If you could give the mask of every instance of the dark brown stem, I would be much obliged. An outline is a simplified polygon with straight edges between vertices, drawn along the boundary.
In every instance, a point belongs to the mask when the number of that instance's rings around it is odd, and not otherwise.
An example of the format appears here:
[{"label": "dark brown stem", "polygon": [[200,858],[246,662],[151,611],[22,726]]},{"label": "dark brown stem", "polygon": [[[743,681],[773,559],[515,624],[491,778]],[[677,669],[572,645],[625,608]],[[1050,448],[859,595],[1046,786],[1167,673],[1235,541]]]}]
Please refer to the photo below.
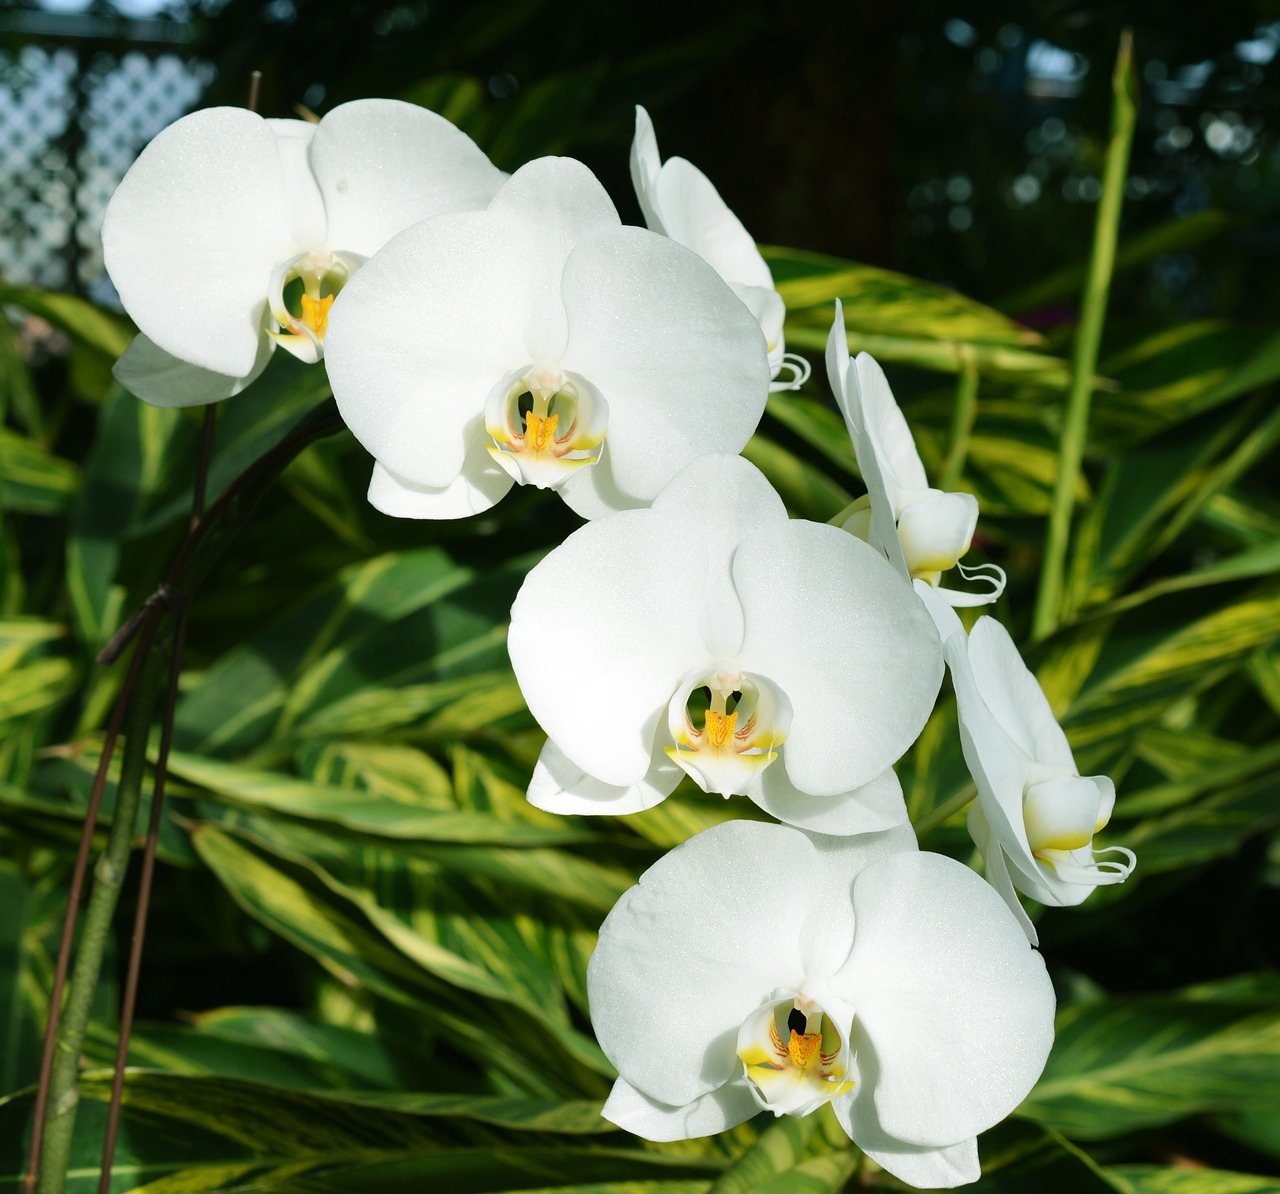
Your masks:
[{"label": "dark brown stem", "polygon": [[149,652],[164,606],[154,601],[144,612],[136,646],[109,721],[85,816],[73,873],[56,966],[35,1101],[32,1130],[22,1194],[33,1194],[38,1178],[38,1165],[47,1115],[47,1101],[65,985],[70,964],[71,950],[93,837],[108,772],[126,712],[146,656]]}]

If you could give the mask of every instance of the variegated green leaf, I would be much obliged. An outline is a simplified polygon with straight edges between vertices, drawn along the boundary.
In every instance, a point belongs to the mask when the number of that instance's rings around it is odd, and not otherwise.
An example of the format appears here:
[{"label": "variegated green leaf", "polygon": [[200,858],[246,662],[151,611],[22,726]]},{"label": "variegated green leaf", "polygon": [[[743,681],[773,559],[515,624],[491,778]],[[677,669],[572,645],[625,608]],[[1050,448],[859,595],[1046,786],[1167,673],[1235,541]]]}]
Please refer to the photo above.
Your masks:
[{"label": "variegated green leaf", "polygon": [[1104,1140],[1138,1128],[1169,1122],[1200,1111],[1260,1108],[1280,1104],[1280,1006],[1175,997],[1126,998],[1069,1006],[1059,1013],[1056,1040],[1043,1076],[1022,1107],[1023,1113],[1070,1137]]},{"label": "variegated green leaf", "polygon": [[1129,1186],[1134,1194],[1280,1194],[1280,1178],[1259,1176],[1208,1168],[1198,1165],[1187,1164],[1170,1166],[1140,1165],[1122,1165],[1109,1167],[1108,1172]]}]

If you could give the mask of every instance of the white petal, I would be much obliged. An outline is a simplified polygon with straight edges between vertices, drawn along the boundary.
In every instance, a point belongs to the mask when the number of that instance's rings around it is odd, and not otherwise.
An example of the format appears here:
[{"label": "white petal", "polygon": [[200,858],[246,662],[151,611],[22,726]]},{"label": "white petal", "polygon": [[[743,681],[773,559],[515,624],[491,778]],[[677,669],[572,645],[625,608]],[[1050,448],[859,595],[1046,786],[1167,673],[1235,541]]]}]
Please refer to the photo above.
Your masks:
[{"label": "white petal", "polygon": [[582,526],[529,573],[513,605],[508,647],[515,673],[531,712],[558,747],[588,774],[611,785],[626,787],[639,783],[649,771],[654,732],[679,681],[688,670],[713,664],[699,632],[697,604],[703,588],[705,566],[698,542],[675,534],[670,520],[634,510]]},{"label": "white petal", "polygon": [[547,740],[536,763],[527,794],[530,803],[543,810],[563,815],[624,815],[643,811],[660,803],[674,790],[685,773],[655,745],[649,772],[637,783],[628,787],[609,785],[588,775],[564,755],[552,741]]},{"label": "white petal", "polygon": [[741,608],[731,572],[732,559],[742,541],[769,525],[785,525],[789,519],[783,501],[759,469],[739,456],[707,455],[688,465],[667,485],[653,503],[654,515],[672,520],[672,535],[696,537],[706,554],[705,580],[699,604],[699,626],[705,643],[711,654],[727,661],[739,651],[744,633]]},{"label": "white petal", "polygon": [[361,268],[339,294],[329,314],[325,346],[326,367],[339,410],[356,437],[383,466],[406,483],[440,489],[450,486],[462,469],[470,432],[492,387],[510,370],[529,364],[523,333],[525,296],[521,283],[527,234],[520,223],[482,213],[456,213],[420,223],[400,234]]},{"label": "white petal", "polygon": [[980,617],[970,633],[968,654],[976,685],[986,705],[1007,735],[1039,763],[1064,766],[1075,772],[1074,759],[1066,738],[1038,682],[1026,666],[1008,632],[1001,623],[989,617]]},{"label": "white petal", "polygon": [[816,854],[801,882],[808,895],[805,916],[799,923],[799,936],[807,990],[838,1023],[842,1035],[847,1039],[851,1020],[857,1012],[829,981],[846,963],[855,936],[851,888],[858,874],[879,860],[903,852],[915,853],[919,847],[913,830],[905,820],[889,829],[855,836],[835,836],[807,833]]},{"label": "white petal", "polygon": [[637,106],[635,130],[630,157],[630,170],[634,189],[647,227],[660,235],[668,235],[659,214],[654,205],[657,181],[661,163],[653,124],[646,110],[641,106]]},{"label": "white petal", "polygon": [[1008,866],[1005,854],[988,823],[980,800],[970,806],[967,821],[968,830],[984,861],[986,878],[1003,899],[1024,931],[1032,947],[1038,946],[1038,932],[1019,899]]},{"label": "white petal", "polygon": [[490,457],[478,435],[472,434],[467,441],[467,452],[461,472],[449,485],[438,488],[417,485],[399,478],[379,463],[375,463],[368,491],[368,500],[377,510],[394,517],[431,520],[464,518],[491,509],[511,488],[513,481]]},{"label": "white petal", "polygon": [[[771,378],[776,378],[782,368],[785,355],[785,338],[784,333],[785,305],[780,295],[774,290],[756,286],[735,286],[734,290],[758,322],[765,337]],[[799,384],[792,381],[781,387],[770,385],[771,392],[779,388],[794,388]]]},{"label": "white petal", "polygon": [[797,928],[804,922],[812,895],[803,876],[814,866],[815,850],[803,833],[778,826],[734,820],[703,832],[663,856],[617,903],[601,927],[599,941],[587,971],[592,1022],[603,1051],[626,1081],[657,1101],[679,1106],[719,1087],[742,1071],[735,1049],[738,1031],[744,1019],[778,988],[796,990],[804,977]]},{"label": "white petal", "polygon": [[915,581],[914,589],[944,636],[944,649],[956,696],[960,735],[964,758],[977,787],[986,822],[1013,869],[1013,881],[1017,888],[1038,899],[1036,892],[1041,890],[1040,868],[1028,845],[1022,810],[1024,792],[1035,762],[1009,735],[987,706],[984,693],[979,690],[970,661],[970,640],[953,608],[934,590],[923,581]]},{"label": "white petal", "polygon": [[832,796],[815,796],[800,791],[791,782],[785,770],[786,745],[782,749],[783,762],[767,767],[746,793],[757,805],[782,821],[808,831],[830,835],[849,835],[879,832],[907,822],[908,815],[900,783],[891,768],[862,787]]},{"label": "white petal", "polygon": [[938,1146],[962,1140],[999,1122],[1022,1101],[1042,1071],[1053,1037],[1054,994],[1041,957],[1028,947],[1026,936],[997,893],[966,867],[939,855],[902,853],[864,869],[854,883],[855,940],[849,959],[835,981],[856,1009],[855,1036],[863,1036],[873,1052],[880,1071],[871,1090],[879,1122],[888,1134],[907,1143]]},{"label": "white petal", "polygon": [[874,451],[894,502],[895,516],[899,513],[899,495],[904,491],[917,491],[928,489],[927,478],[909,429],[882,369],[873,357],[863,351],[855,360],[856,399],[862,412],[865,432]]},{"label": "white petal", "polygon": [[217,402],[241,392],[265,369],[275,344],[265,336],[261,342],[259,357],[249,375],[242,378],[234,378],[192,365],[169,354],[144,335],[139,334],[112,367],[113,376],[126,390],[150,405],[162,407],[186,407]]},{"label": "white petal", "polygon": [[746,621],[746,635],[739,657],[742,670],[762,674],[783,689],[792,703],[794,716],[783,761],[796,788],[817,795],[832,795],[856,789],[880,776],[914,742],[932,709],[942,676],[942,655],[935,628],[907,585],[875,550],[835,527],[794,521],[765,528],[742,544],[734,558],[734,577]]},{"label": "white petal", "polygon": [[328,248],[372,256],[394,235],[418,221],[445,212],[484,209],[506,178],[465,133],[441,116],[417,105],[389,99],[366,99],[342,104],[326,114],[316,130],[309,160],[321,190],[328,219]]},{"label": "white petal", "polygon": [[276,136],[263,118],[239,108],[212,108],[188,115],[158,134],[132,166],[107,206],[102,231],[105,262],[124,306],[141,330],[167,352],[201,367],[233,377],[248,376],[260,351],[268,283],[274,265],[298,252],[288,222],[284,173]]},{"label": "white petal", "polygon": [[[565,359],[565,367],[584,374],[599,387],[600,380],[574,362],[566,349],[566,308],[569,304],[568,262],[576,247],[596,233],[620,230],[620,220],[607,192],[587,167],[571,158],[545,157],[530,162],[517,171],[495,196],[489,212],[518,221],[524,228],[519,284],[525,297],[523,317],[526,349],[531,361]],[[606,392],[611,411],[614,399]]]},{"label": "white petal", "polygon": [[961,557],[970,547],[978,515],[977,499],[968,493],[946,493],[931,488],[924,496],[905,505],[898,522],[898,534],[908,566],[913,575],[945,571],[955,567]]},{"label": "white petal", "polygon": [[285,197],[284,210],[296,245],[318,248],[328,246],[325,204],[310,162],[310,148],[318,127],[309,121],[292,119],[267,119],[267,125],[275,135],[284,173]]},{"label": "white petal", "polygon": [[736,1078],[684,1105],[672,1106],[652,1099],[620,1078],[615,1083],[601,1113],[603,1118],[640,1137],[655,1141],[673,1141],[713,1135],[738,1125],[758,1113],[759,1108],[745,1079]]},{"label": "white petal", "polygon": [[1114,786],[1107,777],[1082,777],[1078,775],[1053,776],[1030,785],[1024,796],[1023,813],[1029,844],[1034,851],[1053,850],[1071,851],[1091,846],[1095,830],[1109,818],[1100,815],[1105,801],[1109,808],[1114,802]]},{"label": "white petal", "polygon": [[605,450],[613,484],[633,501],[650,501],[683,466],[704,454],[739,452],[755,429],[767,399],[769,376],[763,336],[748,310],[708,266],[688,250],[643,228],[617,228],[597,232],[580,241],[564,267],[563,296],[569,319],[569,341],[563,365],[586,376],[603,394],[611,412]]},{"label": "white petal", "polygon": [[841,302],[837,300],[832,328],[828,338],[826,353],[828,377],[847,428],[863,480],[868,489],[867,500],[869,512],[864,519],[860,514],[858,527],[849,529],[882,551],[902,577],[909,579],[910,574],[897,532],[894,496],[868,434],[857,377],[857,364],[850,361]]},{"label": "white petal", "polygon": [[772,276],[753,239],[703,172],[683,158],[675,156],[663,165],[657,181],[656,206],[667,236],[691,249],[711,265],[727,283],[774,290]]},{"label": "white petal", "polygon": [[[909,1185],[922,1189],[947,1189],[977,1181],[981,1176],[976,1136],[950,1145],[935,1147],[908,1144],[889,1136],[880,1125],[875,1113],[874,1101],[870,1096],[870,1083],[878,1073],[873,1059],[869,1058],[871,1081],[864,1067],[862,1088],[833,1101],[832,1106],[838,1121],[857,1146],[886,1171]],[[865,1060],[859,1057],[860,1067]]]}]

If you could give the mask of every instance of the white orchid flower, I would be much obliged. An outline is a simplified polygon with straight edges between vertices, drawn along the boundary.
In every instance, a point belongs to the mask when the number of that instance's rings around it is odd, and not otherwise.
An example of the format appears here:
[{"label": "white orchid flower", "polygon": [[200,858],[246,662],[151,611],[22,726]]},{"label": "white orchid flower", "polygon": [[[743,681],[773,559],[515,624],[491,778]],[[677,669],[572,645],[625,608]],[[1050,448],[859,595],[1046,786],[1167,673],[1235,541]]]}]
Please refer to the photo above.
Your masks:
[{"label": "white orchid flower", "polygon": [[759,471],[740,457],[707,457],[685,468],[647,510],[628,512],[580,528],[529,573],[513,606],[508,651],[528,706],[549,736],[528,791],[532,804],[559,813],[631,813],[656,805],[688,774],[707,792],[745,795],[779,819],[831,834],[871,832],[905,821],[905,805],[892,765],[916,738],[932,708],[943,672],[937,633],[906,584],[873,549],[834,527],[788,519],[783,503]]},{"label": "white orchid flower", "polygon": [[968,828],[984,859],[989,880],[1014,911],[1033,945],[1039,939],[1014,890],[1050,907],[1079,905],[1097,886],[1124,882],[1137,864],[1132,851],[1118,845],[1095,851],[1092,838],[1110,821],[1115,799],[1114,785],[1107,776],[1081,777],[1067,740],[1041,688],[1003,626],[990,617],[981,617],[968,636],[953,609],[929,585],[915,584],[938,629],[955,688],[963,753],[979,793],[969,811]]},{"label": "white orchid flower", "polygon": [[642,229],[623,227],[604,189],[586,167],[568,158],[542,158],[517,171],[483,212],[438,217],[404,232],[371,260],[344,291],[331,316],[327,363],[339,410],[376,462],[369,500],[388,514],[449,519],[490,508],[517,482],[557,489],[568,504],[585,518],[648,504],[683,465],[706,453],[741,450],[756,427],[767,396],[768,372],[763,343],[750,315],[708,265],[683,246]]},{"label": "white orchid flower", "polygon": [[773,391],[797,389],[809,378],[810,366],[803,357],[785,352],[784,326],[785,304],[774,286],[772,275],[753,239],[704,173],[680,156],[661,161],[653,124],[645,108],[637,106],[635,132],[630,159],[632,180],[647,227],[690,248],[711,264],[752,312],[766,338]]},{"label": "white orchid flower", "polygon": [[598,1041],[620,1075],[603,1110],[604,1118],[648,1140],[674,1140],[719,1133],[765,1110],[802,1116],[827,1102],[852,1140],[883,1168],[915,1187],[952,1187],[979,1179],[976,1135],[1004,1119],[1025,1098],[1044,1066],[1053,1038],[1054,994],[1043,963],[993,890],[961,863],[917,850],[910,827],[850,839],[813,836],[785,826],[735,821],[704,831],[664,856],[619,900],[603,924],[587,973],[591,1016]]},{"label": "white orchid flower", "polygon": [[[841,303],[838,299],[826,355],[829,380],[846,423],[868,495],[853,504],[842,524],[846,530],[880,548],[905,577],[927,581],[953,606],[972,606],[993,603],[1005,589],[1005,573],[993,563],[970,569],[958,562],[971,546],[978,513],[978,502],[970,493],[949,493],[930,487],[911,433],[880,366],[868,353],[860,353],[854,362],[850,359]],[[956,566],[966,580],[981,579],[989,586],[986,592],[969,593],[938,587],[942,573]]]},{"label": "white orchid flower", "polygon": [[213,108],[188,115],[159,133],[133,165],[109,202],[102,227],[105,262],[124,306],[142,332],[120,360],[116,377],[136,395],[155,405],[184,406],[219,400],[239,391],[261,372],[277,344],[309,363],[323,357],[330,305],[350,276],[395,233],[429,215],[484,207],[505,178],[468,137],[439,115],[412,104],[378,99],[341,104],[316,124],[298,120],[268,120],[241,108]]}]

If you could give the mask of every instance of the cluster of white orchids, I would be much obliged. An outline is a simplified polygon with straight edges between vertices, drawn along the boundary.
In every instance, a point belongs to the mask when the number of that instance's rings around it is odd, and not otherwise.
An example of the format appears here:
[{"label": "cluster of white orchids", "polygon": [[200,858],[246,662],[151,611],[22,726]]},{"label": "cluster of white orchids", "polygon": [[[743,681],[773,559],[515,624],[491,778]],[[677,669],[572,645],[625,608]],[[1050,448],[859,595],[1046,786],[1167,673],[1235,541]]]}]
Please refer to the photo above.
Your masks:
[{"label": "cluster of white orchids", "polygon": [[[146,149],[113,196],[102,231],[109,271],[141,333],[116,367],[119,380],[142,400],[167,406],[214,402],[246,388],[278,346],[326,369],[341,415],[374,460],[368,500],[390,516],[458,518],[491,508],[516,483],[553,490],[587,522],[531,570],[512,609],[509,654],[531,711],[549,735],[527,793],[537,807],[563,814],[630,814],[657,805],[687,777],[705,792],[745,797],[779,822],[733,820],[694,836],[655,864],[606,917],[588,973],[593,1026],[619,1076],[603,1115],[653,1141],[715,1134],[760,1113],[805,1115],[827,1103],[851,1139],[884,1169],[916,1187],[955,1186],[979,1178],[976,1136],[1011,1113],[1039,1077],[1053,1039],[1054,994],[1018,893],[1047,905],[1072,905],[1133,869],[1129,851],[1093,849],[1115,801],[1108,778],[1082,777],[1046,698],[1000,623],[982,616],[968,633],[954,608],[994,602],[1005,584],[998,567],[964,568],[979,512],[973,496],[933,489],[881,368],[865,353],[851,361],[838,303],[825,363],[868,493],[831,526],[791,518],[764,475],[740,457],[772,390],[803,385],[810,367],[783,349],[784,303],[753,240],[700,170],[679,157],[662,163],[650,118],[639,108],[630,167],[647,228],[626,226],[591,171],[570,158],[539,158],[508,177],[445,118],[404,102],[372,100],[344,104],[316,124],[218,108],[178,120]],[[919,852],[893,766],[918,736],[934,708],[946,665],[954,685],[963,751],[977,789],[968,820],[990,883],[949,857]]]}]

